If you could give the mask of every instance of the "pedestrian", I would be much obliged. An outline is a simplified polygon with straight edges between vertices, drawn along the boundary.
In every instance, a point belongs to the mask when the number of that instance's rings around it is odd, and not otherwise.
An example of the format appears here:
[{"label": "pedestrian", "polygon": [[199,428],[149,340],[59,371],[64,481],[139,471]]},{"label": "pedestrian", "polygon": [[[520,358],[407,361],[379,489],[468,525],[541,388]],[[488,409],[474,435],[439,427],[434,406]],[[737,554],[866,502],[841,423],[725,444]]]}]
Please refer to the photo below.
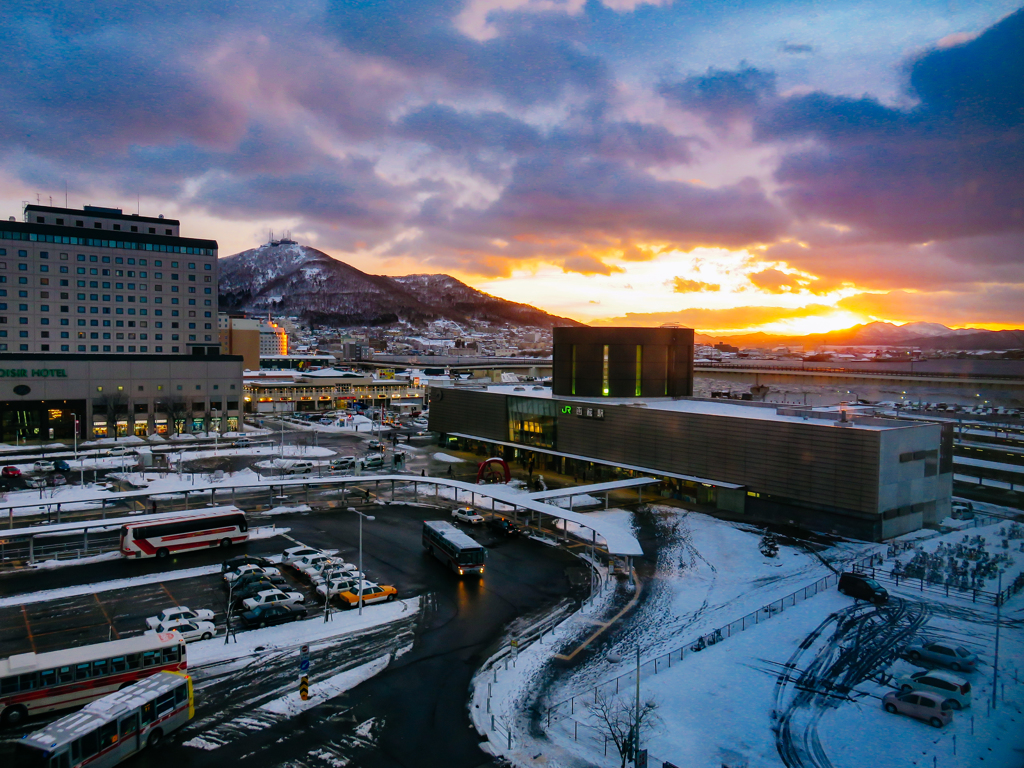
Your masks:
[{"label": "pedestrian", "polygon": [[447,469],[447,474],[449,478],[453,478],[453,470],[451,465],[449,464],[448,468]]},{"label": "pedestrian", "polygon": [[421,469],[421,477],[425,477],[425,469]]}]

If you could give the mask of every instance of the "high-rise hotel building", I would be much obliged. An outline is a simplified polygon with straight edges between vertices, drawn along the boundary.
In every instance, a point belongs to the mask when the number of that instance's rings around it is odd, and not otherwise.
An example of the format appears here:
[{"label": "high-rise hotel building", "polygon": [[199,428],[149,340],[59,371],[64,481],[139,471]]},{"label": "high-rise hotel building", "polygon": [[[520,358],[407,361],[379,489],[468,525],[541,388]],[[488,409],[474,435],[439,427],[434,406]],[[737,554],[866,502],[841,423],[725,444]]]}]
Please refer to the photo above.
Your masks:
[{"label": "high-rise hotel building", "polygon": [[46,353],[180,354],[185,355],[220,354],[217,326],[217,241],[180,237],[178,220],[128,215],[117,209],[87,206],[80,210],[27,204],[23,221],[0,222],[0,352]]},{"label": "high-rise hotel building", "polygon": [[80,210],[27,204],[22,221],[0,221],[0,443],[35,442],[134,435],[144,437],[184,432],[231,431],[240,429],[243,357],[222,353],[217,325],[217,241],[181,237],[179,221],[125,214],[119,209],[87,206]]}]

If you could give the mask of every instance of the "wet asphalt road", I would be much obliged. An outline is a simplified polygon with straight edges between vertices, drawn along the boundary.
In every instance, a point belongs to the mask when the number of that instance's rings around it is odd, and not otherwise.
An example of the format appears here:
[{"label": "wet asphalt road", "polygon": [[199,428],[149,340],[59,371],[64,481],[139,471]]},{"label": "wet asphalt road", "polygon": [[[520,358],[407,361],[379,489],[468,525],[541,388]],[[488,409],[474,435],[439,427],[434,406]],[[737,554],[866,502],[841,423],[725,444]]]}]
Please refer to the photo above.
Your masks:
[{"label": "wet asphalt road", "polygon": [[[444,765],[459,768],[490,764],[467,717],[468,686],[474,670],[496,649],[504,627],[515,618],[553,606],[573,591],[566,573],[581,566],[567,553],[527,540],[498,539],[482,529],[470,533],[490,549],[484,578],[461,581],[422,549],[420,538],[422,519],[440,519],[445,513],[414,506],[390,505],[366,509],[377,518],[364,524],[364,569],[372,580],[397,586],[400,597],[424,595],[424,610],[413,619],[362,633],[312,659],[314,681],[406,647],[384,672],[348,693],[295,717],[254,719],[239,714],[240,707],[248,711],[288,689],[294,658],[271,659],[240,671],[197,670],[197,718],[157,752],[138,755],[130,764],[142,767],[235,765],[242,766],[336,766],[347,760],[349,765],[384,766]],[[0,577],[0,595],[160,572],[165,566],[153,560],[130,562],[114,561],[25,574],[11,574]],[[348,512],[327,512],[275,518],[277,525],[291,527],[290,537],[317,546],[338,548],[343,558],[355,562],[359,518]],[[125,595],[117,621],[140,625],[159,599],[149,586],[151,598],[134,602]],[[203,599],[203,589],[210,589],[208,603],[219,595],[215,578],[206,585],[194,579],[172,582],[175,598],[190,605],[176,593],[183,589],[190,601]],[[292,542],[279,537],[248,543],[244,549],[254,554],[278,553]],[[221,561],[218,552],[210,551],[181,558],[175,567],[189,568]],[[208,730],[220,746],[209,751],[182,744]],[[67,637],[83,636],[69,627]],[[104,641],[105,637],[67,643]]]}]

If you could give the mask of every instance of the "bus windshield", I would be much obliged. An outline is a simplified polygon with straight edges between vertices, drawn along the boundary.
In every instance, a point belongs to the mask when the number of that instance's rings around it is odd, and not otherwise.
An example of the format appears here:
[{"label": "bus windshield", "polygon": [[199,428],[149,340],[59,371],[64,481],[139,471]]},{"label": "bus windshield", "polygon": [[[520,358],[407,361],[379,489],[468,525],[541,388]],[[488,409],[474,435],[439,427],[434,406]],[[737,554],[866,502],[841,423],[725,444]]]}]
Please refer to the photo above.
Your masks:
[{"label": "bus windshield", "polygon": [[461,565],[474,566],[483,564],[485,559],[485,554],[483,548],[471,549],[461,550],[458,554],[457,562]]},{"label": "bus windshield", "polygon": [[48,764],[48,753],[36,747],[21,743],[15,742],[14,747],[14,758],[13,765],[26,768],[45,768]]}]

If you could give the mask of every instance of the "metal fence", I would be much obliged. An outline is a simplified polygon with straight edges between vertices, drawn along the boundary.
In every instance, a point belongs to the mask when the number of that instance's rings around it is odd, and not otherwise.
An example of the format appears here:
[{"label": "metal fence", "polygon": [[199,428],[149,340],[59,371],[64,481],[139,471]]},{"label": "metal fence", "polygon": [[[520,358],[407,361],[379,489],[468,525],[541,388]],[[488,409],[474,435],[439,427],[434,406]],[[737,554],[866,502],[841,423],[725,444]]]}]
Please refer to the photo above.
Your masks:
[{"label": "metal fence", "polygon": [[1024,589],[1024,574],[1019,574],[1014,581],[1000,592],[973,588],[963,588],[948,581],[943,583],[931,582],[923,575],[919,578],[911,578],[901,574],[872,565],[854,565],[853,572],[869,577],[879,582],[914,589],[922,593],[937,594],[967,600],[973,603],[983,603],[998,606],[1004,604],[1011,597]]},{"label": "metal fence", "polygon": [[[828,574],[814,583],[770,603],[740,618],[702,635],[679,647],[654,658],[642,661],[639,667],[641,680],[650,675],[656,675],[692,655],[766,621],[772,617],[821,592],[837,585],[839,577],[835,574]],[[601,695],[614,696],[636,684],[636,668],[628,672],[599,684],[587,691],[546,707],[544,714],[549,725],[561,717],[573,717],[582,706],[593,701]],[[861,562],[874,561],[875,555]]]}]

